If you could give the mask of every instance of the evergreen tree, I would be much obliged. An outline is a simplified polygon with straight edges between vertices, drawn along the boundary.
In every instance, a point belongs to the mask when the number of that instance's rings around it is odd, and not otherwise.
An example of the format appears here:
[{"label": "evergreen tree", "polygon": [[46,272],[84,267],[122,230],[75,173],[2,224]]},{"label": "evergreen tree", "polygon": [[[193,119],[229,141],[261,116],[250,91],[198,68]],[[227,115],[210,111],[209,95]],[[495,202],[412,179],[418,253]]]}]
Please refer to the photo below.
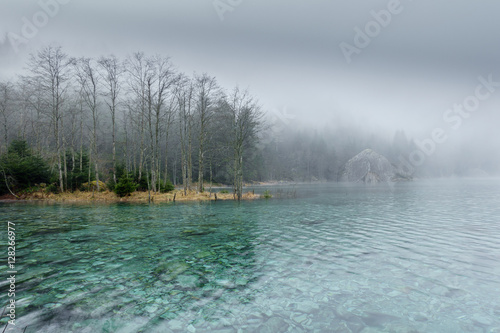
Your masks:
[{"label": "evergreen tree", "polygon": [[11,191],[15,193],[26,189],[41,183],[46,183],[50,181],[50,173],[47,163],[39,156],[33,155],[29,146],[25,140],[13,140],[10,145],[7,154],[0,155],[0,194],[4,194]]}]

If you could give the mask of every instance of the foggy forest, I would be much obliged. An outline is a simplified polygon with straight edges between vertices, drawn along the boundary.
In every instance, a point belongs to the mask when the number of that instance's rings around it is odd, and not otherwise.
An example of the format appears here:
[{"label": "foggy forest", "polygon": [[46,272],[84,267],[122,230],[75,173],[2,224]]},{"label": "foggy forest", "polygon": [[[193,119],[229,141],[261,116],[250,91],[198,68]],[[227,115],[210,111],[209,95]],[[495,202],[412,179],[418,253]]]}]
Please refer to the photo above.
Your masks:
[{"label": "foggy forest", "polygon": [[[387,157],[396,166],[414,178],[497,175],[499,168],[499,158],[474,147],[475,143],[441,148],[440,154],[432,154],[437,147],[420,146],[402,130],[392,132],[370,131],[356,124],[329,123],[322,125],[300,125],[282,114],[276,117],[262,109],[257,96],[240,87],[223,87],[218,84],[216,76],[206,73],[181,73],[167,55],[149,55],[138,51],[121,60],[113,55],[94,58],[69,56],[60,46],[47,46],[32,54],[23,74],[0,84],[1,151],[5,159],[12,140],[25,141],[31,152],[48,162],[51,189],[62,192],[76,190],[84,183],[94,181],[98,192],[101,181],[113,187],[119,177],[129,173],[152,192],[161,191],[163,184],[181,185],[185,189],[204,190],[204,182],[232,185],[240,196],[243,183],[278,181],[295,182],[314,182],[337,181],[343,165],[363,149],[372,149]],[[7,192],[8,183],[17,181],[4,166],[2,192]],[[419,152],[414,158],[411,152]]]}]

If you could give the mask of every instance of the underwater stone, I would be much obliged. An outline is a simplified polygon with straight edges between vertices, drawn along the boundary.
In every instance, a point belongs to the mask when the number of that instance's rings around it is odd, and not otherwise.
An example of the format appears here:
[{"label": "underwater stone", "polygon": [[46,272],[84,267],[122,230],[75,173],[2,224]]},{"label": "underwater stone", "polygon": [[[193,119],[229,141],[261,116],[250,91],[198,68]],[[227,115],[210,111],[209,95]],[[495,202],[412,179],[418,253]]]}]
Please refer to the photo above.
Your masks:
[{"label": "underwater stone", "polygon": [[422,322],[428,321],[428,319],[425,314],[421,313],[418,313],[414,315],[413,318],[415,321]]},{"label": "underwater stone", "polygon": [[168,282],[174,279],[179,275],[186,271],[189,267],[189,265],[185,263],[181,262],[170,262],[168,263],[160,263],[155,270],[155,273],[164,273],[159,277],[163,280]]},{"label": "underwater stone", "polygon": [[401,292],[397,291],[398,290],[394,290],[386,295],[388,295],[388,296],[392,297],[396,297],[401,295]]},{"label": "underwater stone", "polygon": [[315,310],[319,309],[319,307],[316,303],[305,301],[307,302],[302,302],[297,304],[297,310],[306,313],[310,313],[314,311]]},{"label": "underwater stone", "polygon": [[235,280],[235,284],[241,286],[246,285],[248,282],[248,280],[242,278],[238,278]]},{"label": "underwater stone", "polygon": [[264,333],[266,332],[273,333],[278,333],[285,332],[288,330],[289,326],[285,321],[285,320],[279,317],[273,317],[266,321],[266,322],[262,327],[261,325],[261,330],[258,331]]},{"label": "underwater stone", "polygon": [[174,319],[169,321],[169,326],[170,328],[175,330],[178,329],[183,329],[184,327],[184,323],[178,320]]},{"label": "underwater stone", "polygon": [[483,316],[485,315],[478,314],[474,314],[471,319],[476,322],[482,325],[484,325],[488,326],[492,324],[492,322],[490,318]]},{"label": "underwater stone", "polygon": [[217,280],[216,282],[217,284],[226,288],[231,288],[229,289],[235,288],[235,284],[232,282],[228,280]]},{"label": "underwater stone", "polygon": [[201,251],[203,252],[199,252],[195,254],[195,257],[199,259],[201,259],[212,255],[212,253],[208,251]]},{"label": "underwater stone", "polygon": [[308,316],[306,314],[302,313],[296,313],[291,316],[291,319],[300,324],[304,323],[308,318]]},{"label": "underwater stone", "polygon": [[198,281],[198,277],[193,275],[179,275],[177,278],[177,280],[182,287],[195,287]]},{"label": "underwater stone", "polygon": [[443,296],[447,294],[448,293],[448,289],[445,287],[441,286],[437,286],[432,289],[431,292],[436,295]]},{"label": "underwater stone", "polygon": [[154,313],[158,310],[158,306],[155,304],[151,304],[153,305],[149,305],[145,307],[145,310],[149,313]]}]

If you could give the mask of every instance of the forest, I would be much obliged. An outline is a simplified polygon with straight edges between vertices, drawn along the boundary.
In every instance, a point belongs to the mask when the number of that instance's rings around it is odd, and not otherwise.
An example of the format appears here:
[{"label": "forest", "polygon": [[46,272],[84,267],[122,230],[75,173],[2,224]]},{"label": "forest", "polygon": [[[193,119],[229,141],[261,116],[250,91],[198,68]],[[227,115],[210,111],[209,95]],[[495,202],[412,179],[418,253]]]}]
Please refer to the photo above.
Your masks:
[{"label": "forest", "polygon": [[[321,181],[336,181],[339,170],[346,161],[364,149],[371,148],[386,156],[396,165],[417,148],[402,130],[383,135],[364,130],[360,127],[327,124],[321,128],[306,128],[293,124],[285,125],[278,119],[272,119],[248,90],[237,87],[220,87],[215,76],[206,73],[189,75],[179,71],[167,56],[136,52],[121,60],[113,55],[91,58],[70,56],[59,46],[46,46],[30,56],[24,73],[9,81],[0,82],[0,193],[13,193],[44,184],[51,192],[114,189],[121,179],[134,183],[135,189],[162,193],[179,185],[184,191],[193,190],[203,193],[206,184],[232,185],[235,193],[240,199],[244,183],[272,181],[312,182]],[[428,177],[460,175],[475,167],[498,171],[498,165],[488,165],[488,161],[464,160],[461,154],[447,155],[430,156],[423,167],[411,171],[418,176]]]}]

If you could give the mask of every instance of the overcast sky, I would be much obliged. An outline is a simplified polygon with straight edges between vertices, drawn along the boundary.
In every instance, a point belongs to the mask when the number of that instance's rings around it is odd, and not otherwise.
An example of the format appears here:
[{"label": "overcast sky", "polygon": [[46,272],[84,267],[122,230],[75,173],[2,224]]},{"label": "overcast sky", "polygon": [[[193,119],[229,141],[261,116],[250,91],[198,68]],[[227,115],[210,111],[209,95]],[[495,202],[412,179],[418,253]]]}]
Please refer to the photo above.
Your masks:
[{"label": "overcast sky", "polygon": [[[220,84],[229,89],[237,84],[249,88],[268,112],[286,110],[300,119],[311,118],[317,123],[355,121],[368,126],[386,130],[405,129],[414,136],[424,138],[435,127],[450,127],[443,120],[444,111],[474,93],[480,75],[500,81],[500,25],[498,20],[500,2],[493,0],[474,1],[402,0],[398,6],[395,1],[261,0],[142,0],[63,0],[57,9],[52,5],[45,8],[54,15],[43,23],[42,5],[58,0],[0,0],[0,30],[3,40],[0,46],[0,79],[10,78],[22,69],[28,54],[50,43],[61,45],[67,53],[76,56],[98,56],[113,53],[121,57],[138,50],[169,55],[180,70],[187,73],[206,72],[217,77]],[[497,92],[481,103],[479,109],[462,123],[461,133],[475,134],[496,133],[499,122],[500,87]],[[367,25],[373,29],[369,44],[351,55],[349,64],[340,46],[343,42],[355,47],[356,27],[364,31]],[[13,34],[22,37],[28,21],[33,24],[37,18],[42,26],[16,51],[12,44]],[[383,24],[374,24],[373,12],[393,10],[389,21],[386,16]]]}]

